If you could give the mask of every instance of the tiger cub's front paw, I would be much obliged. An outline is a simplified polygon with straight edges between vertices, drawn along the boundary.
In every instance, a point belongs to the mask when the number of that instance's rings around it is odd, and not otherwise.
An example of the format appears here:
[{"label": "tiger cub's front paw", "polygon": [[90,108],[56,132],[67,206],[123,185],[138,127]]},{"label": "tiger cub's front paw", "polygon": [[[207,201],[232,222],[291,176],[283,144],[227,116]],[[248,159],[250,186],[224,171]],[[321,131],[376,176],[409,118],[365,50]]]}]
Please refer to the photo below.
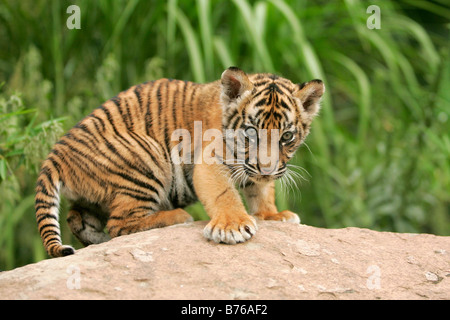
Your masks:
[{"label": "tiger cub's front paw", "polygon": [[279,213],[259,212],[255,213],[254,216],[262,220],[271,220],[284,221],[294,223],[300,223],[300,219],[298,215],[297,214],[287,210],[285,210]]},{"label": "tiger cub's front paw", "polygon": [[257,227],[255,219],[246,213],[237,215],[235,214],[227,214],[219,215],[213,218],[204,229],[203,233],[206,238],[215,242],[218,243],[234,244],[244,242],[248,240],[256,233]]}]

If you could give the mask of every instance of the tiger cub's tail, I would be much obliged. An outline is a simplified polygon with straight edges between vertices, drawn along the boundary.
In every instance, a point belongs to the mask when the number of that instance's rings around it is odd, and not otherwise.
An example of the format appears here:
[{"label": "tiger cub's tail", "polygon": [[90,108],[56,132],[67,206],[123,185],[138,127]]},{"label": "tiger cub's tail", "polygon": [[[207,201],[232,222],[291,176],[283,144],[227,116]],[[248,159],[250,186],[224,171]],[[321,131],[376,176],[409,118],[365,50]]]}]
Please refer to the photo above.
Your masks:
[{"label": "tiger cub's tail", "polygon": [[61,183],[59,173],[52,163],[47,160],[44,164],[38,177],[36,189],[35,203],[36,217],[39,231],[45,248],[50,256],[55,257],[60,257],[70,255],[75,253],[75,249],[70,246],[62,245],[60,233],[60,226],[58,221],[59,215],[59,207],[60,199],[59,194]]}]

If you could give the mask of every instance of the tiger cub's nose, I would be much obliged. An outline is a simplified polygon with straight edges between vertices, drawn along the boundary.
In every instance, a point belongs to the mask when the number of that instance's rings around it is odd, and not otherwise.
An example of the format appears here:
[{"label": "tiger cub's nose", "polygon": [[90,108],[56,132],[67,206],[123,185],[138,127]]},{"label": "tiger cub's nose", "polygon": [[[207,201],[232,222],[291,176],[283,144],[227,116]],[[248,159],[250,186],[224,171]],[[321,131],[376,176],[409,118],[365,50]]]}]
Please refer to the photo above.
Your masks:
[{"label": "tiger cub's nose", "polygon": [[264,167],[260,166],[260,171],[262,175],[270,175],[275,173],[277,168],[277,166],[272,166]]}]

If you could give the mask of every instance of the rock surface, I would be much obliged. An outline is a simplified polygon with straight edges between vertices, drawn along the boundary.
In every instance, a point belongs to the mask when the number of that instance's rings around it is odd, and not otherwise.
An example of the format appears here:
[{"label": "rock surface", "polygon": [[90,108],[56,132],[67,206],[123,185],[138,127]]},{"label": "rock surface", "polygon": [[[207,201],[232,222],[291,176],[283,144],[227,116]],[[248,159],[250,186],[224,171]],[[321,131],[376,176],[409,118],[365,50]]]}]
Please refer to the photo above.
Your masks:
[{"label": "rock surface", "polygon": [[259,221],[259,230],[253,239],[246,243],[235,245],[216,244],[205,240],[201,234],[206,222],[197,222],[169,227],[116,238],[108,242],[79,250],[72,256],[46,260],[9,271],[0,273],[0,299],[450,299],[450,238],[424,234],[401,234],[354,228],[336,229],[324,229],[288,223]]}]

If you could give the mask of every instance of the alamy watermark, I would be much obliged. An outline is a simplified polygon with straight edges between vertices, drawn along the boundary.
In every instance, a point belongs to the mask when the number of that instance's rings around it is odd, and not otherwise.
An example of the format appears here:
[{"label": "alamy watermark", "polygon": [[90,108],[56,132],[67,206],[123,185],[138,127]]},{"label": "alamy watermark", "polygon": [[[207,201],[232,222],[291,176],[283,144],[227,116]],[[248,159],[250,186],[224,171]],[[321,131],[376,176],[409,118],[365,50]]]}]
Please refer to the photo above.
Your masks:
[{"label": "alamy watermark", "polygon": [[81,29],[81,11],[79,6],[75,5],[71,5],[67,8],[66,13],[70,14],[66,21],[66,25],[68,29],[72,30],[73,29]]},{"label": "alamy watermark", "polygon": [[67,288],[71,290],[76,290],[81,289],[81,273],[80,269],[78,265],[77,265],[72,264],[67,267],[66,272],[69,276],[67,279],[66,284]]},{"label": "alamy watermark", "polygon": [[366,287],[370,290],[377,290],[381,289],[381,270],[379,266],[377,265],[371,265],[366,269],[366,274],[370,274],[366,282]]},{"label": "alamy watermark", "polygon": [[[279,163],[280,144],[289,142],[295,138],[293,134],[291,139],[286,141],[280,140],[280,130],[276,129],[239,129],[235,130],[231,129],[222,130],[211,128],[203,131],[203,125],[202,121],[194,121],[193,138],[190,131],[186,129],[177,129],[172,132],[170,141],[178,143],[171,150],[171,159],[174,164],[217,164],[221,163],[230,164],[249,164],[253,165],[257,164],[267,166],[273,169]],[[275,170],[265,170],[266,174],[272,174]]]},{"label": "alamy watermark", "polygon": [[381,11],[379,6],[375,5],[371,5],[367,8],[366,12],[367,14],[371,14],[367,19],[366,24],[367,28],[372,30],[373,29],[381,29]]},{"label": "alamy watermark", "polygon": [[[67,7],[66,13],[71,15],[66,19],[66,25],[69,30],[75,29],[81,29],[81,10],[79,6],[75,5],[71,5]],[[371,14],[367,19],[366,24],[368,29],[381,29],[381,11],[379,6],[375,5],[370,5],[366,11],[367,14]]]}]

